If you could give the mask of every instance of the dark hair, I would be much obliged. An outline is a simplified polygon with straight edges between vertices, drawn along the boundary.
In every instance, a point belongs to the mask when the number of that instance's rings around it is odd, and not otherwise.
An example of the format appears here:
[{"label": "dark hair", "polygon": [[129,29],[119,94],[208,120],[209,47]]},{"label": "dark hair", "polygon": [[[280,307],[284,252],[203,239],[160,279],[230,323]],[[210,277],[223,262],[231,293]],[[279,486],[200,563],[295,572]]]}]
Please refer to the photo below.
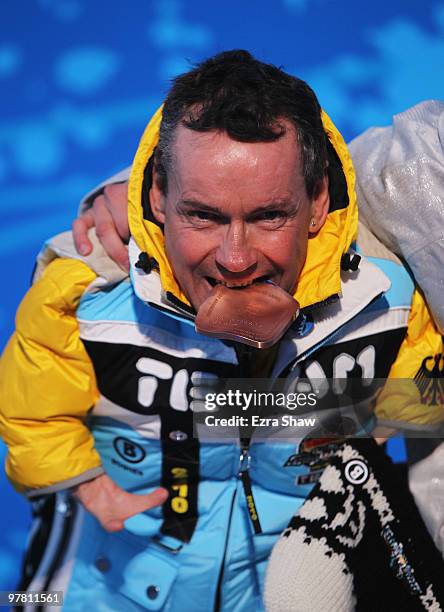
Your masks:
[{"label": "dark hair", "polygon": [[158,177],[159,188],[166,194],[167,188],[167,172],[171,165],[175,131],[179,124],[196,131],[223,130],[233,139],[243,142],[264,142],[278,140],[285,132],[285,126],[280,119],[285,118],[294,125],[301,150],[304,180],[308,197],[313,197],[320,182],[326,174],[328,165],[327,138],[322,123],[320,105],[312,89],[303,81],[286,73],[275,66],[258,61],[245,50],[234,50],[221,53],[199,64],[193,70],[176,77],[165,101],[159,139],[154,161]]}]

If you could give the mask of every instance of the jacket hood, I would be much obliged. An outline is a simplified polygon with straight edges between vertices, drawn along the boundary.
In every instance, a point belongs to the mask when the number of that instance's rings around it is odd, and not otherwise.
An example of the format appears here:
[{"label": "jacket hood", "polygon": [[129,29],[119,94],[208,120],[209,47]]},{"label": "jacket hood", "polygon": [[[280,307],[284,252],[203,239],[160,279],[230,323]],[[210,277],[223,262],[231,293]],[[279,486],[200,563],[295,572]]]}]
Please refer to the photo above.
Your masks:
[{"label": "jacket hood", "polygon": [[[306,260],[302,270],[294,296],[302,308],[308,308],[342,292],[340,276],[342,256],[349,248],[356,235],[358,218],[355,190],[355,177],[352,161],[343,138],[326,113],[322,111],[322,121],[331,146],[329,154],[330,208],[326,221],[320,231],[309,239]],[[138,248],[156,260],[159,269],[161,286],[164,293],[171,295],[188,307],[190,303],[175,279],[172,269],[165,252],[163,229],[144,214],[143,198],[145,175],[145,170],[157,144],[163,108],[159,108],[152,118],[145,130],[138,147],[131,171],[128,190],[129,204],[128,214],[131,234]]]}]

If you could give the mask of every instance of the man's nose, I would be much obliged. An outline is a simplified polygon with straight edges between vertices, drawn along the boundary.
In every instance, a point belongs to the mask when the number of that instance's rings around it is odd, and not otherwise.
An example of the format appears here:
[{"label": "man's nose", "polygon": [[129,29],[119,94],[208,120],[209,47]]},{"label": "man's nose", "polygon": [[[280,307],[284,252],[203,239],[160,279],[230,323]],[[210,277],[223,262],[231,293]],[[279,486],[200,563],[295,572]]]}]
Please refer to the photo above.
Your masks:
[{"label": "man's nose", "polygon": [[216,264],[222,274],[229,275],[246,276],[252,273],[256,267],[258,262],[257,252],[252,244],[245,224],[240,222],[233,222],[226,226],[223,239],[216,252]]}]

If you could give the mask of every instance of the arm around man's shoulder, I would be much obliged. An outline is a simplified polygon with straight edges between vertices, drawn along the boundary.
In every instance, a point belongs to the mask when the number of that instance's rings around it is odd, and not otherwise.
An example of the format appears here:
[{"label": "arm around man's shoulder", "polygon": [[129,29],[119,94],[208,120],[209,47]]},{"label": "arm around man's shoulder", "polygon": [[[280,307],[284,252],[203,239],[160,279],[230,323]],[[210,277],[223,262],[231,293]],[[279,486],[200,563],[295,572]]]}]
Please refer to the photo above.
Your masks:
[{"label": "arm around man's shoulder", "polygon": [[94,448],[93,437],[83,421],[98,397],[93,367],[80,338],[75,312],[84,291],[97,275],[83,262],[60,257],[51,262],[25,296],[17,312],[16,329],[5,350],[0,363],[0,432],[8,447],[6,470],[9,478],[18,490],[32,496],[68,487],[101,473],[100,458]]}]

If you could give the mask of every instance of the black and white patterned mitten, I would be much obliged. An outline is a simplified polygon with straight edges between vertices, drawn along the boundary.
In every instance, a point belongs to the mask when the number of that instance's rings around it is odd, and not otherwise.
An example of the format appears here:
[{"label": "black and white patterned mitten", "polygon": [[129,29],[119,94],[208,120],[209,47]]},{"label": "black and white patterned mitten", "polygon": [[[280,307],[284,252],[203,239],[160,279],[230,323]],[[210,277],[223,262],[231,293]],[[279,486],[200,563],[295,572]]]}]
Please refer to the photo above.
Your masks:
[{"label": "black and white patterned mitten", "polygon": [[425,526],[408,488],[406,476],[395,466],[373,439],[353,439],[343,443],[329,460],[328,464],[318,482],[273,549],[267,572],[265,592],[266,609],[270,612],[386,612],[441,611],[444,604],[444,563]]}]

